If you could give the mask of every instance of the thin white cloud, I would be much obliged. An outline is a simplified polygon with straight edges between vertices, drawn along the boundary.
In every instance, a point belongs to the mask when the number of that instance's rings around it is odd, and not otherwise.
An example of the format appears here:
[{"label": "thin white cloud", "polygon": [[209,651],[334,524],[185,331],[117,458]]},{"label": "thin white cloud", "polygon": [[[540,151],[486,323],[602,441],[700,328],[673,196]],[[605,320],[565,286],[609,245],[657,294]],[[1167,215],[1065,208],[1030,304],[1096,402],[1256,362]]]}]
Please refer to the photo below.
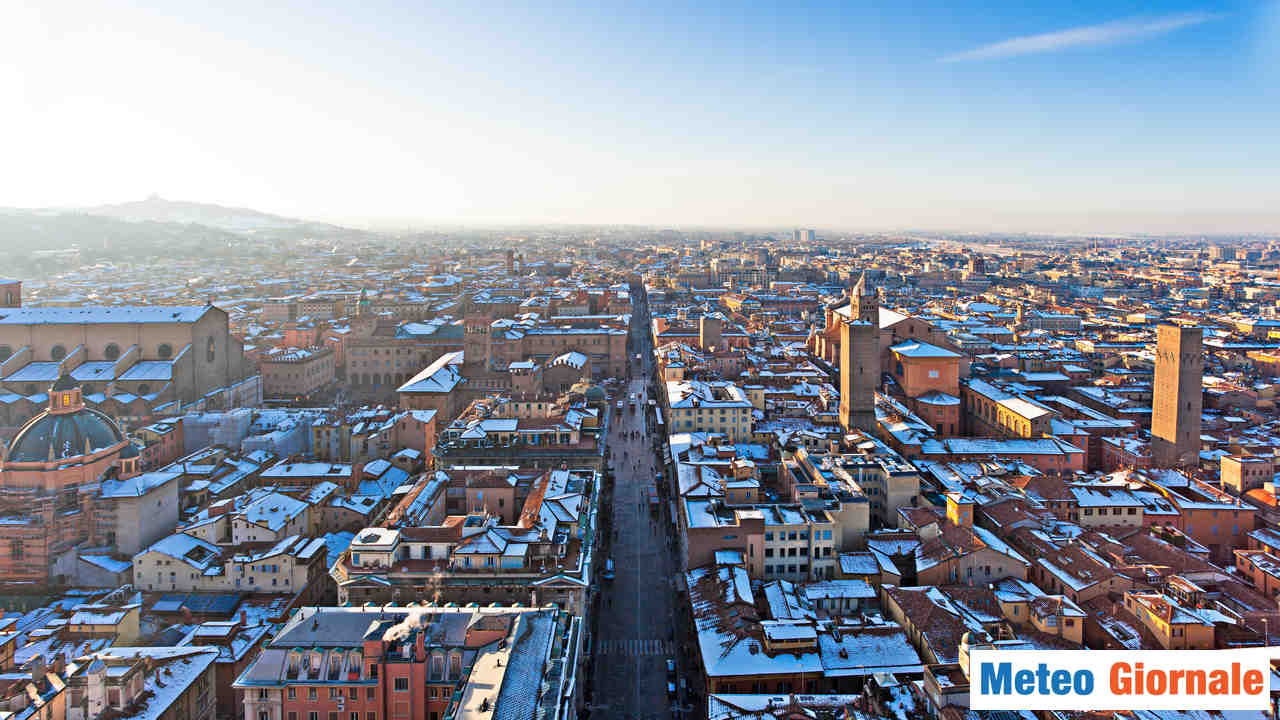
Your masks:
[{"label": "thin white cloud", "polygon": [[1077,47],[1090,47],[1136,41],[1216,20],[1223,15],[1215,13],[1193,12],[1153,18],[1128,19],[1040,34],[1023,36],[944,56],[940,61],[949,63],[1001,59],[1026,55],[1054,52]]}]

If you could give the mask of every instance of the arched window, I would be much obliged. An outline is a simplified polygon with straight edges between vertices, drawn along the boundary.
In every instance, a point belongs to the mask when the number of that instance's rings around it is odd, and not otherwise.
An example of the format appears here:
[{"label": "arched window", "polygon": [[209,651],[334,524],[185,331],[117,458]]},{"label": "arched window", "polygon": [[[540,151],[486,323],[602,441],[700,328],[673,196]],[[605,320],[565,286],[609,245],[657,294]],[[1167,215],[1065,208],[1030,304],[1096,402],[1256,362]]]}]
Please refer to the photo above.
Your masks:
[{"label": "arched window", "polygon": [[145,395],[150,393],[150,388],[149,384],[144,383],[144,384],[139,385],[138,390],[138,395]]},{"label": "arched window", "polygon": [[105,347],[103,355],[106,360],[114,362],[120,357],[121,352],[119,346],[114,343],[110,343]]},{"label": "arched window", "polygon": [[173,350],[171,345],[167,343],[163,343],[158,346],[157,353],[160,359],[167,360],[171,358],[173,354]]},{"label": "arched window", "polygon": [[216,357],[215,348],[215,340],[212,335],[207,337],[206,344],[206,356],[207,362],[213,363]]},{"label": "arched window", "polygon": [[50,354],[53,361],[59,361],[66,357],[67,352],[64,346],[59,344],[52,347]]}]

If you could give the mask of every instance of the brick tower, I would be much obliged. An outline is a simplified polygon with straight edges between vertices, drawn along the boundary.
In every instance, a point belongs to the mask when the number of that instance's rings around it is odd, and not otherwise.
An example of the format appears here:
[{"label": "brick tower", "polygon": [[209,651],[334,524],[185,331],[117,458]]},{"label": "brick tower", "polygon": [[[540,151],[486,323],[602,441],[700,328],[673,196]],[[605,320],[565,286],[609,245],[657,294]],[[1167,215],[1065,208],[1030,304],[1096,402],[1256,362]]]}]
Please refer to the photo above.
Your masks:
[{"label": "brick tower", "polygon": [[1198,327],[1185,327],[1163,323],[1157,329],[1157,342],[1152,424],[1152,461],[1158,467],[1175,467],[1193,465],[1198,462],[1201,428],[1203,360],[1202,355],[1202,329]]},{"label": "brick tower", "polygon": [[874,289],[867,288],[867,278],[864,272],[853,289],[846,315],[840,313],[840,422],[845,431],[858,429],[873,433],[875,426],[874,400],[880,377],[879,319],[878,300]]}]

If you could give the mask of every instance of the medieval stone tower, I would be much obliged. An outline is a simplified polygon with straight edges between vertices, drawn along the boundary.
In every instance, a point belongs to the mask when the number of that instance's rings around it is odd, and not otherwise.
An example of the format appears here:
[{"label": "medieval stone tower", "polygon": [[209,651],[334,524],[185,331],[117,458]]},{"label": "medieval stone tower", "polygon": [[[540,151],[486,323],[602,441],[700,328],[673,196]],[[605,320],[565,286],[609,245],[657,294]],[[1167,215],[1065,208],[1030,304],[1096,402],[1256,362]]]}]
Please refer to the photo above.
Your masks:
[{"label": "medieval stone tower", "polygon": [[1185,327],[1163,323],[1157,329],[1157,341],[1152,424],[1152,461],[1158,467],[1177,467],[1197,464],[1199,457],[1201,426],[1203,361],[1202,354],[1202,329],[1198,327]]},{"label": "medieval stone tower", "polygon": [[874,288],[868,288],[865,271],[853,288],[847,314],[840,314],[840,423],[846,431],[858,429],[871,433],[875,428],[875,393],[880,382],[879,316],[878,299]]}]

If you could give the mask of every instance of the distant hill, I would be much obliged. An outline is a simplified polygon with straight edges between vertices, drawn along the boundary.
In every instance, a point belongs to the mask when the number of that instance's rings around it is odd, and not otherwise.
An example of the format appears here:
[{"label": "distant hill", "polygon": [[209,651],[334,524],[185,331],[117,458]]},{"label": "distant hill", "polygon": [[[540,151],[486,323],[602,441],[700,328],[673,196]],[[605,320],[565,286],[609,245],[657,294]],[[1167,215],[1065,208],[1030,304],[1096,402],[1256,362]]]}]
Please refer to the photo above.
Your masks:
[{"label": "distant hill", "polygon": [[318,239],[323,242],[372,241],[380,237],[377,233],[274,215],[253,210],[190,202],[170,201],[154,196],[140,201],[81,208],[0,209],[0,268],[8,268],[8,274],[36,274],[52,269],[45,251],[78,250],[83,261],[118,260],[160,255],[176,258],[205,258],[269,252],[276,243]]},{"label": "distant hill", "polygon": [[50,212],[0,209],[0,250],[19,254],[43,250],[62,250],[74,247],[100,254],[104,251],[149,253],[164,252],[175,254],[193,253],[220,245],[249,242],[243,235],[208,226],[147,221],[131,222],[109,217],[73,212]]},{"label": "distant hill", "polygon": [[85,214],[108,217],[131,222],[166,222],[184,224],[196,224],[237,233],[252,233],[287,230],[306,230],[320,234],[329,234],[346,230],[338,226],[279,216],[245,208],[227,207],[213,204],[168,200],[155,195],[142,200],[80,208],[73,211]]}]

